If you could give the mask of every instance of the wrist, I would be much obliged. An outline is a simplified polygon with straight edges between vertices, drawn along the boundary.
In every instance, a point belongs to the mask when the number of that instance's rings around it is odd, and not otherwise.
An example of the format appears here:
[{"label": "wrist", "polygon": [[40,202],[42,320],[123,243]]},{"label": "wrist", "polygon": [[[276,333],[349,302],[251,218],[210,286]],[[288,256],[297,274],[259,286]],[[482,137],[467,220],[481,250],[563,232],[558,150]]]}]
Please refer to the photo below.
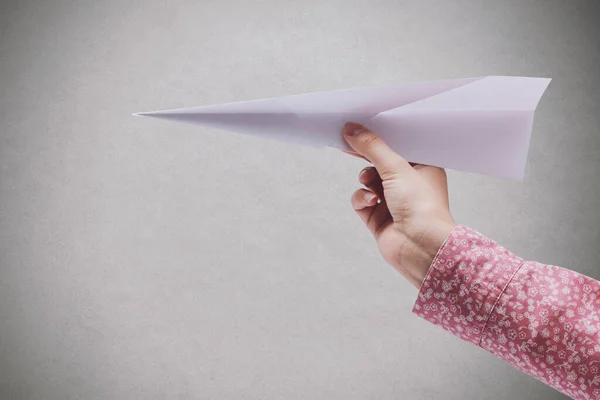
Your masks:
[{"label": "wrist", "polygon": [[449,236],[457,225],[452,220],[440,221],[432,225],[418,233],[408,236],[417,247],[419,256],[415,257],[414,264],[411,269],[410,274],[412,277],[411,282],[419,289],[428,272],[435,258]]}]

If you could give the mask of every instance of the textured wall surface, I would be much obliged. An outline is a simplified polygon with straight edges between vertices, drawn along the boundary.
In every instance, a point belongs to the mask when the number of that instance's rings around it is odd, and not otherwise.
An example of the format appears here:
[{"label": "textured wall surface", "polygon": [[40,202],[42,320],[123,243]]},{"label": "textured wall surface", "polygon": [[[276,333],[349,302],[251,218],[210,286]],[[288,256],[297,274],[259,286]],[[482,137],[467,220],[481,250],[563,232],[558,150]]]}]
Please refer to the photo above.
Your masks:
[{"label": "textured wall surface", "polygon": [[485,353],[454,338],[409,313],[417,292],[379,258],[374,242],[348,204],[363,162],[336,151],[311,149],[190,126],[132,117],[132,112],[190,106],[365,85],[497,74],[540,76],[554,78],[538,110],[524,183],[449,172],[453,213],[457,221],[484,232],[524,258],[562,265],[600,279],[600,30],[598,1],[390,1],[254,1],[2,0],[0,7],[0,399],[120,399],[149,398],[246,399],[563,399],[561,395]]}]

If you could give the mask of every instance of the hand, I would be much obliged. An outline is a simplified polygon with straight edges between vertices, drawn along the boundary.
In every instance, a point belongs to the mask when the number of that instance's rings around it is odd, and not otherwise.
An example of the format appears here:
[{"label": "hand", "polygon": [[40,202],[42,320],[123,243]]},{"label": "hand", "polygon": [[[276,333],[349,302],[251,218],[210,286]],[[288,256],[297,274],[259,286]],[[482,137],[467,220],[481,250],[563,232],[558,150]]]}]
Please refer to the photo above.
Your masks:
[{"label": "hand", "polygon": [[456,225],[450,213],[445,169],[423,165],[412,165],[396,153],[378,136],[360,124],[348,123],[344,127],[344,138],[357,154],[374,165],[361,170],[358,181],[366,187],[355,191],[352,197],[352,206],[374,236],[384,259],[407,278],[413,285],[419,288],[437,252]]}]

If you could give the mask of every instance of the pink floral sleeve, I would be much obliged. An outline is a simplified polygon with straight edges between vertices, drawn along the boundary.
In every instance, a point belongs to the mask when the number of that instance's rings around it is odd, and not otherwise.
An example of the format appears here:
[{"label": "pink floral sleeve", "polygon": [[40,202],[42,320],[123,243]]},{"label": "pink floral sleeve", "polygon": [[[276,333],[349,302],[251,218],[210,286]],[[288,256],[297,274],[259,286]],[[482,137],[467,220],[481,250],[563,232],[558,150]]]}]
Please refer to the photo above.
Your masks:
[{"label": "pink floral sleeve", "polygon": [[600,399],[600,282],[575,272],[558,267],[523,260],[481,234],[463,226],[459,226],[449,236],[433,262],[421,288],[413,311],[421,317],[474,344],[478,345],[524,372],[575,399]]}]

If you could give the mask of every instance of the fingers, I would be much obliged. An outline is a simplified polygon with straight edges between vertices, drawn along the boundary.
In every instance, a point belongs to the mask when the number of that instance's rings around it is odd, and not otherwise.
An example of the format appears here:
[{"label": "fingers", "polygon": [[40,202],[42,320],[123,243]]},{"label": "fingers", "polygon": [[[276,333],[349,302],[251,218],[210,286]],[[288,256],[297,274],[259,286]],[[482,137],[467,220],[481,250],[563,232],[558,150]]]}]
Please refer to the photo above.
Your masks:
[{"label": "fingers", "polygon": [[351,200],[352,206],[357,214],[372,233],[375,233],[377,228],[373,226],[373,217],[379,207],[377,203],[378,197],[372,192],[367,189],[359,189],[353,193]]},{"label": "fingers", "polygon": [[351,200],[352,207],[357,211],[360,211],[368,207],[371,207],[377,204],[378,196],[374,193],[367,189],[359,189],[353,193]]},{"label": "fingers", "polygon": [[382,228],[393,221],[392,220],[391,216],[383,199],[379,199],[379,197],[369,190],[363,188],[354,192],[351,199],[352,206],[357,214],[373,235],[377,238]]},{"label": "fingers", "polygon": [[[367,187],[367,189],[360,189],[353,193],[351,202],[353,207],[363,222],[375,237],[377,237],[382,228],[392,221],[392,219],[386,204],[383,191],[382,181],[377,171],[374,167],[367,167],[362,170],[359,175],[359,182]],[[375,201],[371,198],[375,195]]]},{"label": "fingers", "polygon": [[381,179],[378,174],[376,168],[372,167],[365,167],[359,174],[359,182],[364,185],[367,186],[371,185],[377,181],[377,180],[381,180]]},{"label": "fingers", "polygon": [[349,122],[344,127],[344,137],[347,142],[356,152],[369,160],[377,169],[381,177],[384,179],[396,173],[408,172],[411,168],[408,162],[392,150],[380,137],[363,126],[362,125]]},{"label": "fingers", "polygon": [[373,192],[378,195],[380,199],[384,198],[383,188],[383,184],[381,178],[378,173],[375,167],[365,167],[359,174],[359,182]]}]

